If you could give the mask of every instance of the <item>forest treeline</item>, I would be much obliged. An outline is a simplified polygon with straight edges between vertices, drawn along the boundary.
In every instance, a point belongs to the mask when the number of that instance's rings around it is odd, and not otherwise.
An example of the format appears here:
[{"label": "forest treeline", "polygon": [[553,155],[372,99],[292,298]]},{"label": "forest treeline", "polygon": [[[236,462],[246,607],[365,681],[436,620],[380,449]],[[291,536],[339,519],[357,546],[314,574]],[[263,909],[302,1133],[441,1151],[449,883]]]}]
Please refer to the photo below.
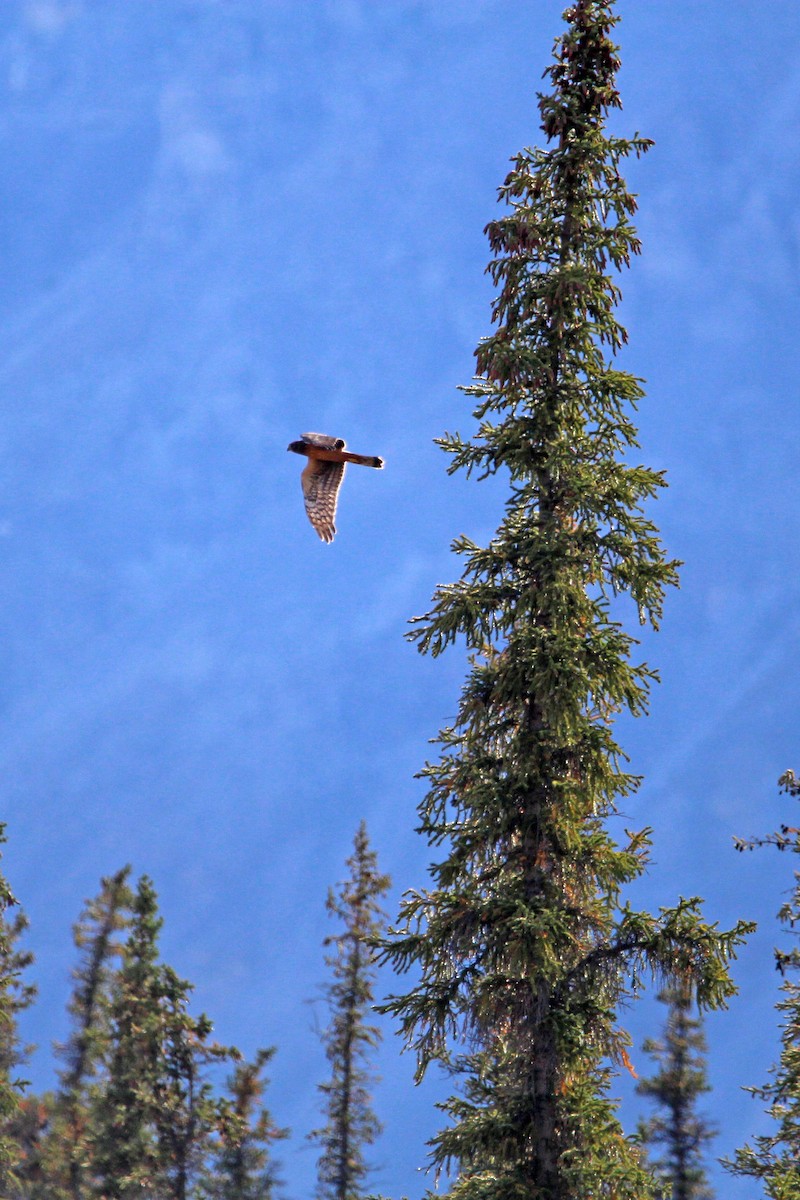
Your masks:
[{"label": "forest treeline", "polygon": [[[263,1049],[249,1062],[234,1048],[215,1043],[209,1018],[190,1014],[191,985],[160,959],[158,940],[162,922],[153,885],[145,875],[133,886],[128,866],[102,881],[98,895],[87,903],[73,929],[77,958],[69,1007],[71,1031],[65,1044],[56,1047],[58,1086],[43,1095],[34,1094],[22,1081],[28,1050],[20,1041],[16,1018],[35,999],[35,989],[27,980],[32,956],[20,945],[27,923],[6,886],[4,892],[5,913],[0,940],[3,962],[0,1049],[4,1073],[1,1194],[8,1200],[85,1200],[89,1197],[123,1198],[135,1195],[159,1198],[218,1200],[271,1196],[274,1184],[271,1146],[286,1133],[275,1125],[264,1103],[265,1074],[273,1049]],[[221,1089],[211,1084],[223,1071],[225,1076]]]},{"label": "forest treeline", "polygon": [[[189,1014],[192,987],[159,959],[158,936],[162,924],[152,883],[145,875],[133,886],[128,866],[102,880],[98,896],[88,900],[73,929],[76,958],[69,1009],[71,1029],[67,1042],[55,1046],[58,1084],[50,1091],[36,1095],[22,1079],[31,1048],[21,1043],[16,1020],[37,996],[30,979],[33,957],[24,945],[28,921],[0,875],[0,1194],[7,1200],[107,1200],[146,1196],[151,1200],[274,1200],[281,1192],[276,1146],[291,1131],[277,1126],[266,1103],[266,1068],[275,1050],[265,1047],[247,1061],[236,1048],[215,1043],[209,1018]],[[380,870],[363,821],[356,833],[345,880],[329,890],[326,907],[337,927],[325,940],[327,977],[321,990],[329,1018],[322,1032],[331,1073],[319,1086],[323,1124],[306,1135],[318,1148],[316,1197],[320,1200],[367,1200],[372,1166],[367,1153],[383,1130],[374,1105],[378,1079],[372,1060],[382,1034],[374,1022],[377,951],[386,940],[386,915],[380,903],[391,882]],[[697,1102],[709,1090],[702,1019],[686,981],[669,985],[658,996],[667,1009],[662,1037],[647,1039],[642,1048],[658,1069],[635,1088],[655,1110],[641,1122],[629,1144],[651,1179],[652,1195],[674,1200],[711,1200],[708,1167],[717,1130]],[[784,981],[778,1009],[784,1015],[782,1049],[769,1084],[748,1090],[765,1102],[776,1127],[722,1162],[731,1172],[761,1179],[773,1200],[797,1200],[800,1159],[800,990],[788,973],[800,969],[800,951],[778,948],[774,959]],[[768,845],[800,855],[800,827],[785,823],[766,837],[735,841],[740,852]],[[800,924],[800,872],[795,872],[795,889],[777,916],[789,930]],[[800,800],[800,781],[789,771],[780,780],[783,790]]]},{"label": "forest treeline", "polygon": [[[265,1047],[248,1060],[235,1048],[214,1042],[209,1018],[190,1014],[191,985],[161,960],[158,942],[162,922],[152,881],[144,875],[133,885],[129,866],[102,880],[98,895],[87,902],[73,930],[77,957],[69,1006],[71,1030],[66,1043],[56,1046],[58,1086],[41,1096],[32,1092],[22,1078],[30,1049],[19,1040],[18,1017],[35,1000],[36,988],[28,981],[33,957],[23,946],[27,920],[7,884],[0,876],[0,1194],[6,1200],[123,1200],[135,1196],[158,1200],[270,1200],[278,1185],[274,1146],[289,1133],[275,1123],[266,1104],[266,1069],[275,1049]],[[364,1153],[382,1130],[372,1107],[372,1054],[381,1037],[371,1018],[375,972],[373,941],[386,924],[379,901],[391,882],[380,873],[363,822],[357,831],[345,881],[329,891],[326,906],[337,928],[325,941],[328,978],[321,992],[330,1018],[322,1033],[331,1073],[319,1086],[324,1124],[307,1135],[318,1148],[318,1196],[335,1198],[357,1195],[369,1169]]]},{"label": "forest treeline", "polygon": [[[698,1108],[705,1087],[702,1013],[726,1007],[735,990],[729,967],[753,926],[744,921],[722,930],[698,898],[664,899],[655,913],[632,907],[629,888],[648,868],[651,830],[626,830],[621,844],[612,836],[625,799],[640,786],[614,733],[617,716],[644,713],[657,671],[642,660],[623,615],[656,629],[681,564],[667,556],[649,512],[666,478],[640,462],[635,413],[644,396],[642,381],[618,364],[627,335],[617,316],[620,276],[641,248],[632,220],[637,204],[622,175],[625,159],[647,153],[649,139],[609,132],[609,115],[620,109],[614,0],[578,0],[568,6],[538,104],[543,146],[515,154],[499,192],[502,213],[489,224],[492,331],[477,346],[471,436],[448,432],[438,439],[453,471],[507,483],[502,519],[486,546],[460,535],[451,545],[462,574],[436,589],[429,611],[413,621],[410,635],[420,652],[437,656],[458,642],[470,662],[452,724],[438,732],[417,824],[433,859],[427,887],[405,892],[396,925],[385,929],[379,903],[386,886],[362,828],[345,881],[328,899],[339,925],[328,946],[329,1080],[321,1085],[322,1125],[312,1134],[319,1151],[319,1195],[326,1200],[356,1200],[369,1194],[368,1149],[378,1133],[370,1055],[378,1035],[372,1020],[374,971],[393,968],[399,990],[380,1002],[416,1058],[418,1078],[438,1066],[453,1087],[429,1147],[435,1189],[453,1200],[683,1200],[709,1195],[705,1154],[713,1131]],[[34,1097],[14,1082],[24,1060],[14,1019],[31,999],[20,919],[6,890],[2,939],[3,1073],[0,1092],[8,1198],[249,1200],[275,1193],[274,1151],[282,1133],[265,1104],[267,1048],[250,1061],[213,1041],[211,1023],[189,1012],[190,988],[158,956],[159,917],[152,883],[123,871],[107,879],[78,922],[72,1035],[59,1053],[59,1085],[50,1096]],[[780,949],[782,1041],[773,1073],[757,1093],[769,1110],[773,1132],[738,1150],[727,1168],[758,1180],[773,1200],[800,1200],[800,997],[797,950]],[[634,1135],[624,1131],[610,1088],[614,1073],[629,1066],[630,1040],[617,1015],[646,981],[655,981],[668,1008],[663,1035],[649,1044],[657,1069],[640,1090],[655,1109]],[[788,823],[761,843],[798,854],[799,829]],[[778,915],[789,931],[800,921],[800,881]],[[789,772],[781,784],[796,799],[800,786]]]}]

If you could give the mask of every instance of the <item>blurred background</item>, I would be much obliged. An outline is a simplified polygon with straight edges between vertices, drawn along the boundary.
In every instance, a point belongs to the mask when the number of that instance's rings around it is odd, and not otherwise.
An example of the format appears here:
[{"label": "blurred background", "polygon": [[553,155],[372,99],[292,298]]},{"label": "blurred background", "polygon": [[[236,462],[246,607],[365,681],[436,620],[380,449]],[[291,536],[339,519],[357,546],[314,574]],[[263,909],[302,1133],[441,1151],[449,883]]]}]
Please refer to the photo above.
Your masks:
[{"label": "blurred background", "polygon": [[[9,827],[4,869],[30,918],[39,1000],[23,1027],[39,1048],[27,1073],[38,1089],[54,1081],[51,1042],[66,1037],[72,922],[101,879],[127,862],[153,877],[165,918],[163,956],[194,985],[219,1039],[248,1051],[277,1044],[268,1104],[294,1137],[278,1149],[288,1196],[310,1194],[316,1155],[303,1138],[319,1121],[316,1086],[327,1074],[317,1034],[327,887],[342,877],[358,821],[365,817],[381,866],[393,876],[392,914],[404,889],[424,885],[431,852],[413,830],[428,740],[454,715],[465,663],[458,650],[430,662],[403,639],[409,618],[426,610],[434,586],[459,575],[448,544],[460,532],[485,541],[499,520],[504,488],[451,477],[432,439],[446,430],[472,431],[469,402],[456,390],[472,378],[474,345],[490,328],[484,233],[511,154],[540,141],[536,97],[564,6],[554,0],[6,0],[0,7],[0,368],[2,386],[0,814]],[[662,672],[649,719],[622,722],[618,736],[645,782],[624,816],[654,829],[653,866],[631,899],[652,908],[698,893],[723,928],[746,916],[761,926],[734,967],[741,994],[708,1024],[712,1092],[704,1106],[720,1126],[719,1155],[768,1126],[761,1106],[740,1089],[763,1081],[778,1052],[772,945],[781,938],[773,916],[791,884],[791,861],[765,851],[739,858],[731,837],[765,832],[795,815],[775,784],[785,767],[800,768],[797,531],[800,518],[798,368],[800,9],[793,0],[619,1],[623,108],[612,128],[655,138],[655,150],[627,167],[645,251],[624,279],[625,367],[648,381],[640,418],[643,462],[668,471],[670,490],[653,510],[669,552],[685,560],[681,591],[669,598],[662,632],[644,638],[642,655]],[[413,1089],[413,1064],[387,1026],[375,1106],[387,1129],[374,1154],[376,1188],[418,1196],[441,1079]],[[341,497],[334,545],[321,544],[303,514],[298,461],[285,447],[305,429],[329,433],[387,461],[384,473],[350,470]],[[653,1069],[638,1047],[664,1014],[648,999],[624,1013],[641,1075]],[[643,1106],[619,1080],[629,1130]],[[750,1195],[743,1180],[723,1179],[726,1197]]]}]

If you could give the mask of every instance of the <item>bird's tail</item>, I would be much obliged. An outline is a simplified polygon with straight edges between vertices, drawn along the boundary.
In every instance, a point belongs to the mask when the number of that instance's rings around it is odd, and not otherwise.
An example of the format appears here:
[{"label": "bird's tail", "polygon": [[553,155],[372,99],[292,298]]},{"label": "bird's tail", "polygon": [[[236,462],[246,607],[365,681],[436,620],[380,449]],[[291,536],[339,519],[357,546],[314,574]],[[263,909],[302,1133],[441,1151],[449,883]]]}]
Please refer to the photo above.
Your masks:
[{"label": "bird's tail", "polygon": [[379,469],[383,468],[384,464],[382,458],[375,456],[367,456],[355,454],[348,451],[342,451],[340,456],[342,460],[347,462],[371,467]]}]

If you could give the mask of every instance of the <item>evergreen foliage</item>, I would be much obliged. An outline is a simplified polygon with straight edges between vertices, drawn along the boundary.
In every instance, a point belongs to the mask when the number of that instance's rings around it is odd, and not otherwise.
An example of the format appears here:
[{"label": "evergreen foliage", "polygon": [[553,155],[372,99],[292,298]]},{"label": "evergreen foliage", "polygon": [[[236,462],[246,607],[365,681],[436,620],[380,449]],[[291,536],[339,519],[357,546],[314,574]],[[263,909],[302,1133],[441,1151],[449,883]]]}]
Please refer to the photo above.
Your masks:
[{"label": "evergreen foliage", "polygon": [[433,887],[409,895],[383,952],[399,971],[418,971],[419,984],[389,1002],[423,1073],[434,1060],[452,1072],[460,1086],[443,1107],[451,1122],[432,1141],[432,1165],[455,1174],[449,1194],[462,1200],[560,1200],[648,1196],[653,1184],[634,1145],[623,1135],[608,1091],[612,1062],[626,1064],[629,1038],[616,1024],[616,1008],[643,973],[692,982],[701,1007],[721,1007],[734,990],[726,966],[747,926],[723,933],[703,920],[696,899],[683,900],[653,916],[624,904],[622,889],[642,873],[648,857],[649,831],[631,832],[620,848],[605,822],[639,782],[623,769],[611,726],[618,712],[644,713],[653,670],[632,658],[635,641],[619,624],[611,599],[629,593],[642,621],[658,626],[665,589],[676,581],[676,563],[666,557],[643,505],[665,485],[661,474],[637,463],[632,411],[643,394],[640,381],[614,364],[627,335],[613,313],[620,293],[614,276],[640,248],[631,220],[636,205],[619,172],[623,158],[647,150],[647,139],[611,137],[604,128],[608,110],[619,107],[613,3],[582,0],[569,6],[539,107],[547,149],[521,151],[499,192],[508,211],[486,227],[493,258],[488,270],[499,291],[493,306],[494,331],[476,350],[478,377],[465,391],[475,402],[476,434],[470,441],[450,433],[439,440],[456,470],[509,477],[509,495],[498,531],[485,548],[462,536],[452,546],[465,563],[460,581],[437,588],[432,608],[411,633],[421,651],[437,655],[462,638],[472,658],[455,723],[440,732],[441,758],[423,770],[430,789],[420,808],[420,831],[445,854],[432,868]]},{"label": "evergreen foliage", "polygon": [[162,1032],[160,1074],[156,1090],[155,1127],[161,1167],[167,1183],[166,1196],[171,1200],[187,1200],[194,1181],[199,1178],[205,1158],[209,1152],[211,1139],[219,1124],[219,1106],[206,1073],[211,1064],[241,1057],[237,1051],[209,1041],[213,1026],[205,1014],[195,1019],[187,1010],[192,987],[169,967],[163,965],[160,979],[161,991]]},{"label": "evergreen foliage", "polygon": [[[17,1170],[26,1166],[18,1151],[20,1130],[26,1125],[27,1112],[20,1107],[22,1090],[26,1083],[17,1074],[27,1058],[28,1050],[20,1041],[17,1024],[18,1015],[33,1002],[37,989],[24,981],[24,973],[32,964],[33,954],[20,948],[19,943],[29,924],[4,876],[0,873],[0,1185],[9,1193],[17,1178]],[[0,824],[0,846],[6,842],[5,825]]]},{"label": "evergreen foliage", "polygon": [[187,1010],[191,986],[158,959],[158,934],[162,923],[151,881],[145,876],[139,882],[133,903],[130,933],[125,946],[122,965],[115,980],[110,1010],[110,1046],[106,1078],[95,1102],[91,1158],[96,1194],[106,1200],[124,1200],[144,1194],[163,1200],[188,1200],[194,1182],[199,1179],[219,1121],[219,1107],[205,1073],[207,1066],[239,1054],[208,1041],[213,1026],[205,1016],[193,1018]]},{"label": "evergreen foliage", "polygon": [[98,1102],[103,1067],[110,1050],[110,1015],[112,988],[123,949],[116,935],[127,929],[134,895],[129,885],[130,866],[126,866],[112,876],[103,878],[99,894],[87,902],[73,930],[73,938],[80,957],[73,975],[74,987],[68,1008],[73,1024],[73,1030],[66,1044],[58,1050],[65,1064],[60,1072],[60,1088],[54,1101],[47,1153],[49,1182],[54,1200],[64,1196],[72,1200],[83,1200],[85,1165],[89,1154],[90,1114]]},{"label": "evergreen foliage", "polygon": [[372,943],[385,931],[385,915],[378,902],[391,885],[389,877],[378,872],[376,854],[370,847],[366,826],[362,821],[355,836],[353,855],[347,859],[348,878],[328,894],[326,905],[329,915],[341,922],[341,931],[326,938],[325,945],[332,948],[325,961],[333,977],[324,990],[332,1018],[323,1035],[332,1078],[320,1086],[327,1123],[309,1136],[323,1149],[318,1164],[319,1200],[360,1200],[365,1194],[362,1183],[370,1170],[363,1151],[375,1141],[382,1128],[373,1110],[371,1092],[375,1077],[369,1059],[380,1039],[379,1029],[365,1018],[373,1003],[375,971]]},{"label": "evergreen foliage", "polygon": [[50,1139],[50,1126],[54,1099],[51,1092],[41,1097],[25,1092],[9,1124],[8,1135],[14,1147],[13,1165],[2,1194],[10,1200],[61,1200],[65,1194],[53,1185],[53,1177],[50,1172],[48,1158]]},{"label": "evergreen foliage", "polygon": [[[747,1145],[737,1150],[733,1160],[724,1160],[723,1164],[734,1174],[753,1177],[762,1180],[765,1195],[773,1200],[800,1200],[800,982],[790,977],[800,971],[800,949],[796,945],[787,950],[775,949],[776,967],[783,977],[782,996],[776,1007],[782,1018],[781,1050],[779,1061],[771,1071],[772,1079],[764,1087],[746,1089],[768,1105],[767,1110],[776,1127],[773,1133],[755,1137],[753,1146]],[[762,838],[736,839],[736,847],[740,852],[767,845],[800,855],[800,826],[784,824],[775,832]],[[790,896],[778,912],[779,921],[797,938],[800,927],[800,869],[794,872],[794,886]],[[796,799],[800,799],[800,782],[792,771],[787,771],[778,782],[782,789]]]},{"label": "evergreen foliage", "polygon": [[716,1136],[716,1130],[697,1110],[697,1097],[709,1091],[705,1060],[706,1044],[700,1016],[692,1014],[693,1004],[690,991],[685,987],[672,985],[659,993],[659,999],[669,1007],[663,1039],[645,1041],[643,1050],[654,1058],[660,1068],[652,1078],[640,1080],[636,1091],[656,1103],[657,1112],[639,1126],[639,1137],[645,1145],[664,1147],[664,1156],[650,1161],[671,1200],[708,1200],[712,1195],[703,1161],[705,1147]]},{"label": "evergreen foliage", "polygon": [[[0,1055],[6,1084],[3,1123],[2,1195],[10,1200],[110,1200],[146,1196],[151,1200],[271,1200],[276,1177],[270,1155],[272,1143],[287,1134],[276,1127],[262,1101],[267,1082],[262,1072],[274,1051],[260,1051],[250,1064],[237,1051],[210,1041],[212,1026],[206,1015],[195,1018],[187,1010],[192,987],[158,958],[158,936],[162,924],[152,883],[144,876],[132,891],[127,867],[102,881],[99,895],[87,903],[73,931],[79,958],[69,1010],[74,1025],[67,1043],[56,1049],[63,1062],[57,1092],[18,1097],[19,1084],[12,1072],[26,1057],[16,1031],[15,1015],[32,1000],[34,989],[22,983],[21,974],[32,958],[15,946],[27,923],[20,913],[11,921],[0,919],[0,948],[4,961],[0,1001]],[[225,1094],[217,1094],[210,1079],[216,1064],[235,1063]],[[16,903],[0,880],[7,906]]]},{"label": "evergreen foliage", "polygon": [[158,915],[156,896],[151,883],[145,876],[139,882],[133,903],[130,931],[111,1004],[111,1031],[107,1081],[95,1105],[92,1157],[97,1178],[97,1195],[112,1200],[123,1200],[161,1190],[164,1180],[157,1139],[157,1111],[161,1069],[161,994],[158,960],[158,936],[162,921]]},{"label": "evergreen foliage", "polygon": [[269,1200],[274,1196],[277,1182],[271,1149],[274,1142],[287,1136],[287,1131],[276,1126],[262,1100],[267,1083],[263,1070],[274,1054],[274,1048],[259,1050],[252,1062],[240,1061],[227,1082],[227,1094],[220,1107],[219,1135],[215,1159],[207,1172],[199,1193],[202,1200]]}]

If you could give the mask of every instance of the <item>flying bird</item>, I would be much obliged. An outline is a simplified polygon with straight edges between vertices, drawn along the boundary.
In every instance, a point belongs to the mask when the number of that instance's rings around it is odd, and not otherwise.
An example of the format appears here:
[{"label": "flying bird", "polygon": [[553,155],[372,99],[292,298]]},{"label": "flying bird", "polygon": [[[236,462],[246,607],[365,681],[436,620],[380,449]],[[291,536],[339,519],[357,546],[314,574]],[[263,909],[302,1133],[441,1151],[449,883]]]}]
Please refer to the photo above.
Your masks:
[{"label": "flying bird", "polygon": [[345,440],[317,433],[303,433],[300,440],[290,443],[287,449],[307,457],[308,461],[301,474],[301,480],[306,512],[319,537],[326,543],[331,543],[336,532],[334,521],[339,491],[347,462],[380,469],[384,466],[381,457],[360,455],[345,451]]}]

